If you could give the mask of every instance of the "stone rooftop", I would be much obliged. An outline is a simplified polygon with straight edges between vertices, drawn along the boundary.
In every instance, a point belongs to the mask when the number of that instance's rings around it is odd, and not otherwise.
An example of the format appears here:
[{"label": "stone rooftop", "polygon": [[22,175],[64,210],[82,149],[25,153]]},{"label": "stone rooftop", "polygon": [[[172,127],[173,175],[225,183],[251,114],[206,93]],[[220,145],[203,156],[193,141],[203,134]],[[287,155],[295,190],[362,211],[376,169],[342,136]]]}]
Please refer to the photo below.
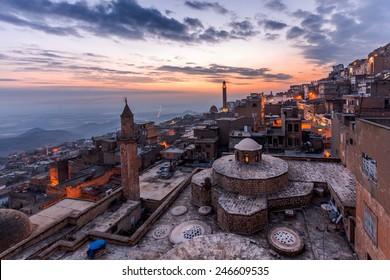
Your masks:
[{"label": "stone rooftop", "polygon": [[210,168],[201,171],[195,174],[192,178],[191,182],[199,186],[202,186],[200,185],[204,184],[205,180],[207,177],[210,178],[211,182],[211,185],[215,185],[216,183],[214,179],[213,172],[212,168]]},{"label": "stone rooftop", "polygon": [[338,197],[345,207],[355,207],[356,203],[356,193],[354,177],[352,173],[347,168],[340,164],[336,163],[305,161],[296,161],[288,160],[288,171],[289,181],[314,182],[326,182]]},{"label": "stone rooftop", "polygon": [[184,179],[189,174],[179,169],[175,170],[171,178],[167,179],[158,178],[158,173],[161,167],[165,166],[169,166],[169,162],[164,162],[149,169],[141,174],[140,175],[140,195],[142,199],[146,200],[159,201],[163,201]]},{"label": "stone rooftop", "polygon": [[30,217],[30,221],[37,226],[36,231],[42,230],[72,214],[76,214],[81,212],[93,206],[96,202],[74,199],[66,198],[55,204],[45,209]]},{"label": "stone rooftop", "polygon": [[266,179],[279,176],[287,172],[288,168],[287,162],[285,160],[268,155],[263,154],[260,162],[252,164],[247,164],[236,161],[234,155],[230,155],[224,156],[218,159],[213,163],[213,167],[216,172],[225,176],[240,179]]},{"label": "stone rooftop", "polygon": [[243,195],[235,193],[221,191],[220,189],[221,195],[218,200],[220,206],[227,212],[231,214],[244,215],[249,216],[267,208],[267,199],[265,195]]},{"label": "stone rooftop", "polygon": [[309,194],[312,192],[314,185],[313,183],[305,182],[289,182],[287,186],[286,186],[280,191],[276,193],[270,194],[268,195],[268,199],[286,198],[291,197],[300,196],[304,196]]},{"label": "stone rooftop", "polygon": [[[268,258],[268,254],[267,250],[259,247],[254,240],[233,234],[223,233],[215,234],[196,237],[190,241],[180,244],[159,258],[165,261],[165,259],[172,260],[211,260],[259,260]],[[229,247],[225,245],[229,243]]]},{"label": "stone rooftop", "polygon": [[[215,212],[207,216],[201,216],[197,213],[199,208],[190,203],[191,193],[191,187],[189,184],[172,204],[156,222],[136,246],[131,247],[109,243],[105,254],[98,258],[115,260],[124,259],[168,259],[172,258],[179,259],[293,259],[353,259],[353,253],[342,235],[337,228],[321,210],[320,204],[325,202],[327,198],[315,198],[312,204],[303,210],[296,211],[293,218],[286,219],[283,211],[269,211],[269,220],[268,227],[251,236],[244,236],[225,233],[217,224],[217,218]],[[193,240],[176,245],[172,245],[168,238],[158,239],[153,238],[153,231],[162,225],[168,225],[172,228],[187,220],[201,220],[211,226],[213,234],[194,238]],[[305,249],[301,254],[295,257],[284,257],[274,253],[268,243],[268,232],[276,226],[286,226],[295,229],[305,241]],[[56,259],[87,259],[86,252],[89,246],[88,241],[74,252],[57,251],[51,258]],[[180,216],[172,216],[171,209],[181,205],[188,206],[188,211]]]},{"label": "stone rooftop", "polygon": [[117,224],[129,211],[129,209],[132,209],[137,203],[134,201],[129,200],[124,202],[116,209],[112,209],[114,210],[109,209],[102,214],[98,216],[89,223],[79,230],[82,232],[87,232],[91,230],[94,230],[102,232],[108,232],[112,227],[112,225]]}]

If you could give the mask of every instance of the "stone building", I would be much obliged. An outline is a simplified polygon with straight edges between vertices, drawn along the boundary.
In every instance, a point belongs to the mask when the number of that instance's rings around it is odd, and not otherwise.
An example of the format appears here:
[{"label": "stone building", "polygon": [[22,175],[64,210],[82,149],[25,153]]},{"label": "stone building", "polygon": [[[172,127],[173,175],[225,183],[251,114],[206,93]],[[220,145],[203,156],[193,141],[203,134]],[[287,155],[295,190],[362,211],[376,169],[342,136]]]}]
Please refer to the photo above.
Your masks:
[{"label": "stone building", "polygon": [[346,146],[346,165],[356,177],[356,220],[355,249],[360,259],[390,259],[390,190],[389,186],[390,178],[390,151],[389,147],[390,139],[390,118],[368,118],[366,119],[357,119],[354,125],[354,129],[350,131],[348,142]]},{"label": "stone building", "polygon": [[213,206],[217,213],[217,221],[219,226],[226,231],[231,232],[250,235],[266,227],[268,223],[268,208],[276,209],[292,207],[301,207],[307,205],[311,199],[313,187],[313,183],[297,183],[288,181],[288,163],[282,159],[262,154],[262,146],[250,138],[246,138],[235,146],[235,154],[224,156],[215,161],[212,168],[204,170],[193,176],[192,181],[192,203],[199,206],[206,205]]},{"label": "stone building", "polygon": [[156,145],[158,142],[158,137],[160,136],[161,132],[161,127],[154,124],[154,122],[146,122],[142,123],[138,122],[140,123],[136,123],[135,127],[137,136],[138,136],[138,144],[143,146],[148,145]]},{"label": "stone building", "polygon": [[389,70],[390,68],[390,43],[385,46],[379,48],[373,51],[367,56],[368,66],[368,74],[373,75],[380,73],[384,70]]}]

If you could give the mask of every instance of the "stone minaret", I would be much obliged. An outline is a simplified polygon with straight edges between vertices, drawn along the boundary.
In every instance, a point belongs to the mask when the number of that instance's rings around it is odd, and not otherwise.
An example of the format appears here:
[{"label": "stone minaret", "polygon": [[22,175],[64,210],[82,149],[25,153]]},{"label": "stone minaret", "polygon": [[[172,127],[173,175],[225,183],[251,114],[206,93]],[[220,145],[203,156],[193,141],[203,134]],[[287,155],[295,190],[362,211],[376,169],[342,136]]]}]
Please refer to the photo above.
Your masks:
[{"label": "stone minaret", "polygon": [[222,90],[223,88],[223,106],[222,110],[223,112],[227,112],[228,111],[227,104],[227,90],[226,83],[227,82],[223,81]]},{"label": "stone minaret", "polygon": [[127,103],[127,99],[125,99],[125,106],[123,111],[121,115],[121,134],[119,138],[121,158],[121,172],[123,192],[126,199],[136,201],[140,200],[140,195],[139,176],[138,165],[137,142],[137,138],[135,132],[134,117]]}]

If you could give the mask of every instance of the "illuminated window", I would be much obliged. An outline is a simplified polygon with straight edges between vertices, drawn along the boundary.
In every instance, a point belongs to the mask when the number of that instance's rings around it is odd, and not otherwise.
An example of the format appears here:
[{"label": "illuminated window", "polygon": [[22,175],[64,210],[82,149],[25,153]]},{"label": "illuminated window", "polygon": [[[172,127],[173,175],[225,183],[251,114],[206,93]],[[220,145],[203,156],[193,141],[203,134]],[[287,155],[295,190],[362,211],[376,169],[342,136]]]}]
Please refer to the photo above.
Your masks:
[{"label": "illuminated window", "polygon": [[249,154],[246,153],[245,156],[244,161],[245,159],[245,163],[249,163]]}]

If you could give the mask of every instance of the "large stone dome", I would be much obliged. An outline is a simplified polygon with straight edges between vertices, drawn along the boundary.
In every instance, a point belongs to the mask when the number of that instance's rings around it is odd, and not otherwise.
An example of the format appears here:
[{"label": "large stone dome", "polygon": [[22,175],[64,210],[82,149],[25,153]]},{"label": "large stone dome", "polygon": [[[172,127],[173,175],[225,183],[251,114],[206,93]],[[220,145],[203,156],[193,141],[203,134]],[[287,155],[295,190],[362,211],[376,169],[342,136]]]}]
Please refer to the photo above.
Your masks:
[{"label": "large stone dome", "polygon": [[19,211],[11,209],[0,209],[0,252],[4,251],[13,245],[21,241],[30,235],[33,229],[32,224],[29,219],[27,215]]}]

